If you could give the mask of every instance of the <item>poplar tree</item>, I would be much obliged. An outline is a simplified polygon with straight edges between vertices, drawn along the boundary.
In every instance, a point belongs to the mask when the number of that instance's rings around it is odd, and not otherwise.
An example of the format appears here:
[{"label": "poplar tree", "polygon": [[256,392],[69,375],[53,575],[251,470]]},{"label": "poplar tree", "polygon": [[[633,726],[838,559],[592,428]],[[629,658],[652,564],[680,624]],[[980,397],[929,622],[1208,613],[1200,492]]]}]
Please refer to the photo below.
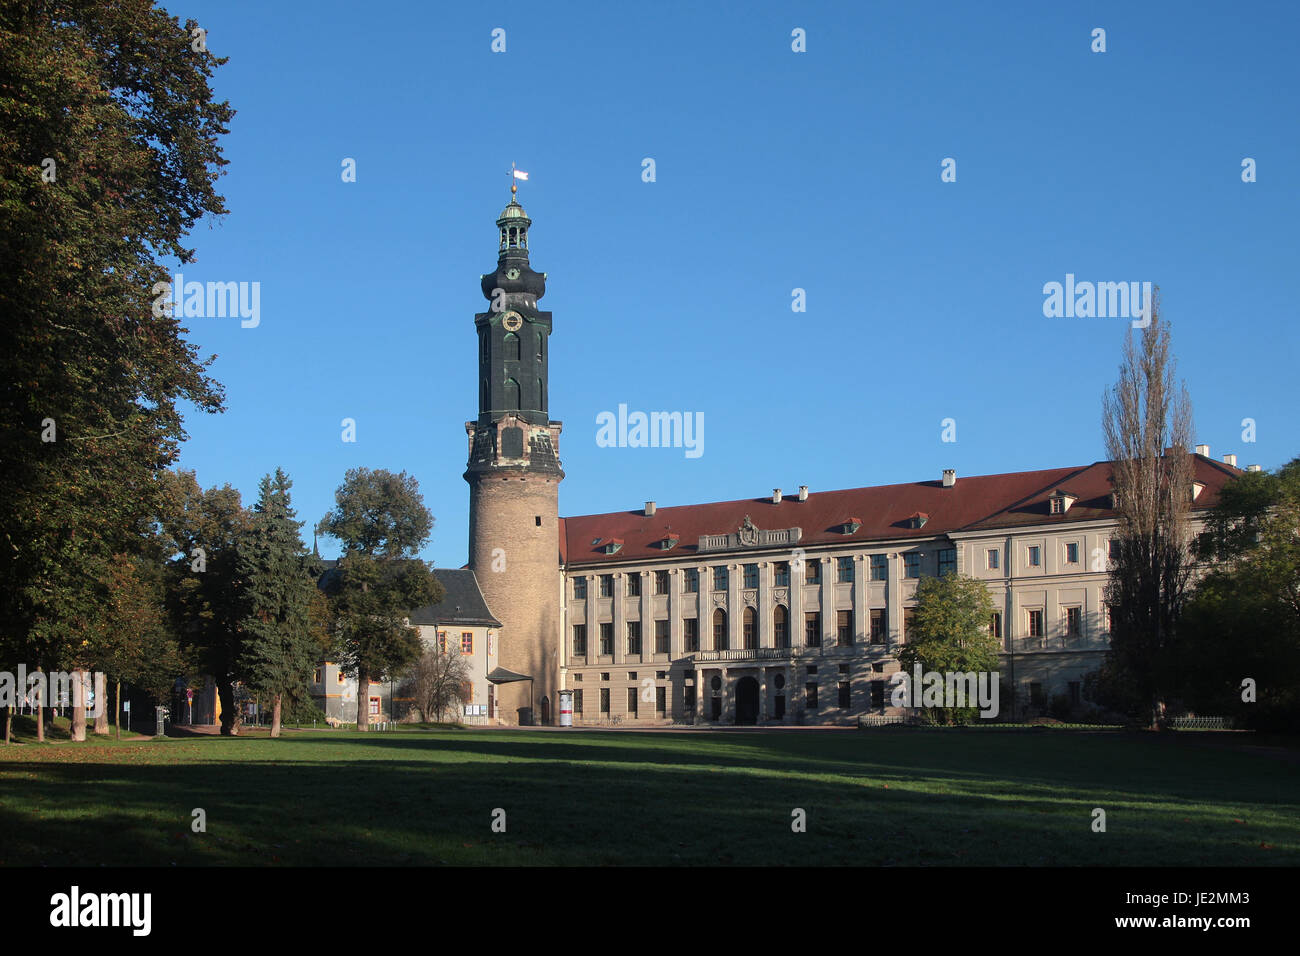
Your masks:
[{"label": "poplar tree", "polygon": [[1148,325],[1137,338],[1130,326],[1118,380],[1103,398],[1103,427],[1107,452],[1112,464],[1112,481],[1118,526],[1105,598],[1111,613],[1111,644],[1101,671],[1101,698],[1140,717],[1153,728],[1162,721],[1168,695],[1178,681],[1173,671],[1179,622],[1187,596],[1192,567],[1188,522],[1193,472],[1191,402],[1184,384],[1175,381],[1175,363],[1171,354],[1169,326],[1160,318],[1158,296],[1152,295]]},{"label": "poplar tree", "polygon": [[243,585],[243,601],[246,611],[242,621],[242,651],[238,668],[249,688],[272,699],[271,737],[279,737],[281,730],[282,703],[286,695],[300,697],[325,647],[317,630],[313,628],[312,607],[320,571],[318,562],[306,552],[299,533],[303,523],[298,521],[290,501],[291,481],[279,467],[274,474],[262,478],[251,527],[238,545],[238,572]]}]

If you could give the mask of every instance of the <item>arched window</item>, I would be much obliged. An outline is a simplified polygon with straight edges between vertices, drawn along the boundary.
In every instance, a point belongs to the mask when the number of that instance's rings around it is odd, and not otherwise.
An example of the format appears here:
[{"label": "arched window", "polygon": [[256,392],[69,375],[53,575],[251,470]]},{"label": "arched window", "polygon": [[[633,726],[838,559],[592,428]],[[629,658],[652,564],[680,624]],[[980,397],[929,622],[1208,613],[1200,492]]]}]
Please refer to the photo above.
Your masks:
[{"label": "arched window", "polygon": [[506,228],[502,227],[501,229],[500,242],[500,247],[503,251],[507,246],[507,232]]},{"label": "arched window", "polygon": [[504,356],[506,360],[518,361],[520,358],[520,341],[518,336],[512,332],[507,332],[504,337]]},{"label": "arched window", "polygon": [[773,612],[773,624],[774,646],[778,648],[789,648],[788,611],[783,605],[777,605]]},{"label": "arched window", "polygon": [[742,619],[742,623],[743,645],[745,649],[755,649],[758,645],[757,641],[756,614],[754,609],[746,607],[744,611]]},{"label": "arched window", "polygon": [[518,410],[520,407],[520,388],[518,382],[513,379],[509,379],[505,382],[504,389],[504,407],[509,410]]},{"label": "arched window", "polygon": [[721,608],[715,610],[713,620],[714,650],[728,650],[727,618],[726,611]]},{"label": "arched window", "polygon": [[543,380],[539,376],[538,380],[537,401],[536,409],[540,410],[546,408],[545,393],[545,385]]}]

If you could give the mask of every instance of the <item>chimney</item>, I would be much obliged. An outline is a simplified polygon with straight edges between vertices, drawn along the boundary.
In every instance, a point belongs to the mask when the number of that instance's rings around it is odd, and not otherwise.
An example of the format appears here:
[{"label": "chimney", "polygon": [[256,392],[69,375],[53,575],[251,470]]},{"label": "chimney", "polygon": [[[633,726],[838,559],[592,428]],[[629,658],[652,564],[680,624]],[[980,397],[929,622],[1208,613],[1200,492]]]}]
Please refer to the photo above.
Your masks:
[{"label": "chimney", "polygon": [[956,476],[955,469],[944,469],[942,473],[942,481],[943,487],[948,488],[955,486]]},{"label": "chimney", "polygon": [[1210,455],[1210,446],[1207,444],[1199,444],[1195,446],[1195,454],[1208,458]]},{"label": "chimney", "polygon": [[1225,454],[1223,458],[1224,463],[1232,467],[1236,467],[1236,454]]},{"label": "chimney", "polygon": [[1249,472],[1258,472],[1262,470],[1260,465],[1256,464],[1248,465],[1246,470]]},{"label": "chimney", "polygon": [[653,516],[656,511],[656,503],[653,501],[646,501],[644,511],[645,516]]},{"label": "chimney", "polygon": [[781,503],[782,499],[782,491],[779,487],[773,490],[772,499],[772,504],[777,504]]},{"label": "chimney", "polygon": [[804,485],[805,486],[799,486],[798,500],[802,502],[807,500],[808,496],[808,486]]}]

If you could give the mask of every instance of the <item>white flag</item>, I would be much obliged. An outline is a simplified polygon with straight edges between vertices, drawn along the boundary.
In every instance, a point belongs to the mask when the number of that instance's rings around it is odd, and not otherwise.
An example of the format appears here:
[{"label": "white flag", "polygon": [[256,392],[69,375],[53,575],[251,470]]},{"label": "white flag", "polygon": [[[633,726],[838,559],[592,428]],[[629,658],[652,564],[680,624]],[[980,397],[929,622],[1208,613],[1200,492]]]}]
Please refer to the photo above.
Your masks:
[{"label": "white flag", "polygon": [[517,169],[512,171],[515,178],[521,180],[528,180],[528,173]]}]

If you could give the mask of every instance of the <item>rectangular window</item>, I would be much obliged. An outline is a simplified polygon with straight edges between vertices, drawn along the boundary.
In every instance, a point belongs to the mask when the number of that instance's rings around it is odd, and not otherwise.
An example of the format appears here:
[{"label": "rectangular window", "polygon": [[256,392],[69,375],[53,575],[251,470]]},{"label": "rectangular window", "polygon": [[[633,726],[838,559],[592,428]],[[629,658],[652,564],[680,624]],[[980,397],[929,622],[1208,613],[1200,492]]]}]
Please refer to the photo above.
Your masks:
[{"label": "rectangular window", "polygon": [[805,612],[805,642],[808,647],[817,647],[821,646],[821,616],[820,612]]},{"label": "rectangular window", "polygon": [[853,612],[849,610],[839,610],[837,614],[837,646],[852,646],[854,642],[853,623]]},{"label": "rectangular window", "polygon": [[821,584],[821,563],[819,559],[814,558],[805,561],[804,568],[804,579],[806,584]]},{"label": "rectangular window", "polygon": [[723,591],[727,590],[728,584],[728,569],[724,566],[713,567],[713,591]]},{"label": "rectangular window", "polygon": [[713,636],[714,650],[725,650],[729,649],[729,642],[728,627],[725,615],[721,614],[715,614],[713,626]]},{"label": "rectangular window", "polygon": [[788,623],[785,608],[779,606],[776,610],[773,617],[773,623],[774,645],[777,648],[789,648],[789,642]]},{"label": "rectangular window", "polygon": [[639,621],[631,621],[627,623],[627,654],[636,656],[641,654],[641,625]]},{"label": "rectangular window", "polygon": [[1108,544],[1108,555],[1110,560],[1118,560],[1120,555],[1120,541],[1117,539],[1109,539]]},{"label": "rectangular window", "polygon": [[688,652],[699,652],[699,643],[698,618],[687,618],[683,620],[683,634],[685,649]]},{"label": "rectangular window", "polygon": [[613,622],[601,622],[599,626],[600,628],[600,638],[599,655],[609,656],[613,654]]},{"label": "rectangular window", "polygon": [[661,716],[666,713],[666,692],[667,688],[664,686],[658,686],[656,689],[656,698],[655,705],[656,713]]},{"label": "rectangular window", "polygon": [[1028,565],[1032,567],[1039,567],[1041,563],[1040,546],[1030,546],[1028,549]]},{"label": "rectangular window", "polygon": [[903,641],[910,641],[912,638],[912,633],[915,625],[916,607],[904,608],[903,617]]},{"label": "rectangular window", "polygon": [[667,594],[669,590],[669,572],[665,570],[654,571],[655,586],[655,594],[662,595]]},{"label": "rectangular window", "polygon": [[921,554],[918,552],[909,552],[904,555],[905,563],[905,578],[912,579],[916,579],[920,577],[920,572]]},{"label": "rectangular window", "polygon": [[684,593],[697,593],[699,590],[699,572],[697,568],[687,568],[684,572]]},{"label": "rectangular window", "polygon": [[1030,687],[1030,700],[1032,705],[1036,707],[1042,707],[1045,703],[1045,697],[1041,683],[1037,682],[1031,682]]},{"label": "rectangular window", "polygon": [[743,586],[747,589],[754,589],[758,587],[759,577],[757,564],[747,564],[743,566]]},{"label": "rectangular window", "polygon": [[473,636],[472,632],[463,632],[461,640],[461,650],[463,655],[468,655],[473,653]]},{"label": "rectangular window", "polygon": [[322,673],[320,668],[315,668],[314,674],[313,683],[318,685],[321,683]]},{"label": "rectangular window", "polygon": [[946,574],[952,574],[956,572],[956,548],[940,550],[938,557],[938,571],[940,578]]},{"label": "rectangular window", "polygon": [[439,649],[440,653],[445,654],[447,653],[447,635],[445,631],[440,631],[438,634]]},{"label": "rectangular window", "polygon": [[743,647],[746,649],[757,649],[756,619],[752,610],[747,608],[742,618],[742,629]]},{"label": "rectangular window", "polygon": [[600,575],[600,597],[612,597],[613,593],[613,575],[609,574]]},{"label": "rectangular window", "polygon": [[853,583],[854,579],[854,562],[852,557],[839,557],[837,560],[837,579],[838,583]]},{"label": "rectangular window", "polygon": [[584,577],[577,577],[573,579],[573,598],[576,600],[582,600],[586,599],[587,593],[587,579]]},{"label": "rectangular window", "polygon": [[788,587],[790,582],[790,568],[788,562],[777,562],[774,566],[774,586],[779,587]]},{"label": "rectangular window", "polygon": [[665,620],[658,620],[654,622],[655,634],[655,654],[668,654],[670,650],[670,644],[669,621]]},{"label": "rectangular window", "polygon": [[1001,613],[995,611],[990,615],[989,632],[990,636],[1000,640],[1002,637],[1002,622]]},{"label": "rectangular window", "polygon": [[627,596],[639,596],[641,593],[641,575],[638,571],[628,574],[626,592]]},{"label": "rectangular window", "polygon": [[1065,564],[1079,564],[1079,545],[1075,542],[1066,543],[1065,550]]},{"label": "rectangular window", "polygon": [[610,712],[610,690],[607,686],[600,689],[600,713],[608,715]]},{"label": "rectangular window", "polygon": [[810,682],[805,684],[805,705],[807,710],[816,710],[818,707],[818,685],[814,682]]},{"label": "rectangular window", "polygon": [[627,690],[627,716],[635,718],[638,713],[639,691],[637,687],[629,687]]},{"label": "rectangular window", "polygon": [[876,581],[887,581],[887,556],[882,554],[877,554],[870,557],[871,575],[871,580]]},{"label": "rectangular window", "polygon": [[886,631],[887,625],[886,610],[882,608],[879,608],[870,610],[871,630],[871,644],[882,645],[886,643]]},{"label": "rectangular window", "polygon": [[851,684],[847,681],[840,681],[838,684],[838,705],[840,708],[847,709],[851,707]]},{"label": "rectangular window", "polygon": [[381,697],[369,697],[369,715],[372,717],[376,717],[380,716],[381,710]]},{"label": "rectangular window", "polygon": [[580,715],[583,713],[583,689],[575,689],[573,695],[573,705],[575,714]]},{"label": "rectangular window", "polygon": [[578,657],[586,656],[586,624],[573,625],[573,656]]},{"label": "rectangular window", "polygon": [[1027,622],[1028,636],[1033,637],[1041,637],[1043,634],[1043,611],[1040,609],[1029,609],[1027,612]]},{"label": "rectangular window", "polygon": [[1074,638],[1080,637],[1082,633],[1082,618],[1081,607],[1075,606],[1066,608],[1066,631],[1067,637]]},{"label": "rectangular window", "polygon": [[1000,563],[1000,553],[998,549],[986,549],[986,569],[993,570],[999,569]]},{"label": "rectangular window", "polygon": [[1070,703],[1074,706],[1079,706],[1081,703],[1081,682],[1077,681],[1072,681],[1068,683],[1068,690]]},{"label": "rectangular window", "polygon": [[885,707],[885,681],[879,680],[874,680],[870,682],[870,705],[872,709]]}]

